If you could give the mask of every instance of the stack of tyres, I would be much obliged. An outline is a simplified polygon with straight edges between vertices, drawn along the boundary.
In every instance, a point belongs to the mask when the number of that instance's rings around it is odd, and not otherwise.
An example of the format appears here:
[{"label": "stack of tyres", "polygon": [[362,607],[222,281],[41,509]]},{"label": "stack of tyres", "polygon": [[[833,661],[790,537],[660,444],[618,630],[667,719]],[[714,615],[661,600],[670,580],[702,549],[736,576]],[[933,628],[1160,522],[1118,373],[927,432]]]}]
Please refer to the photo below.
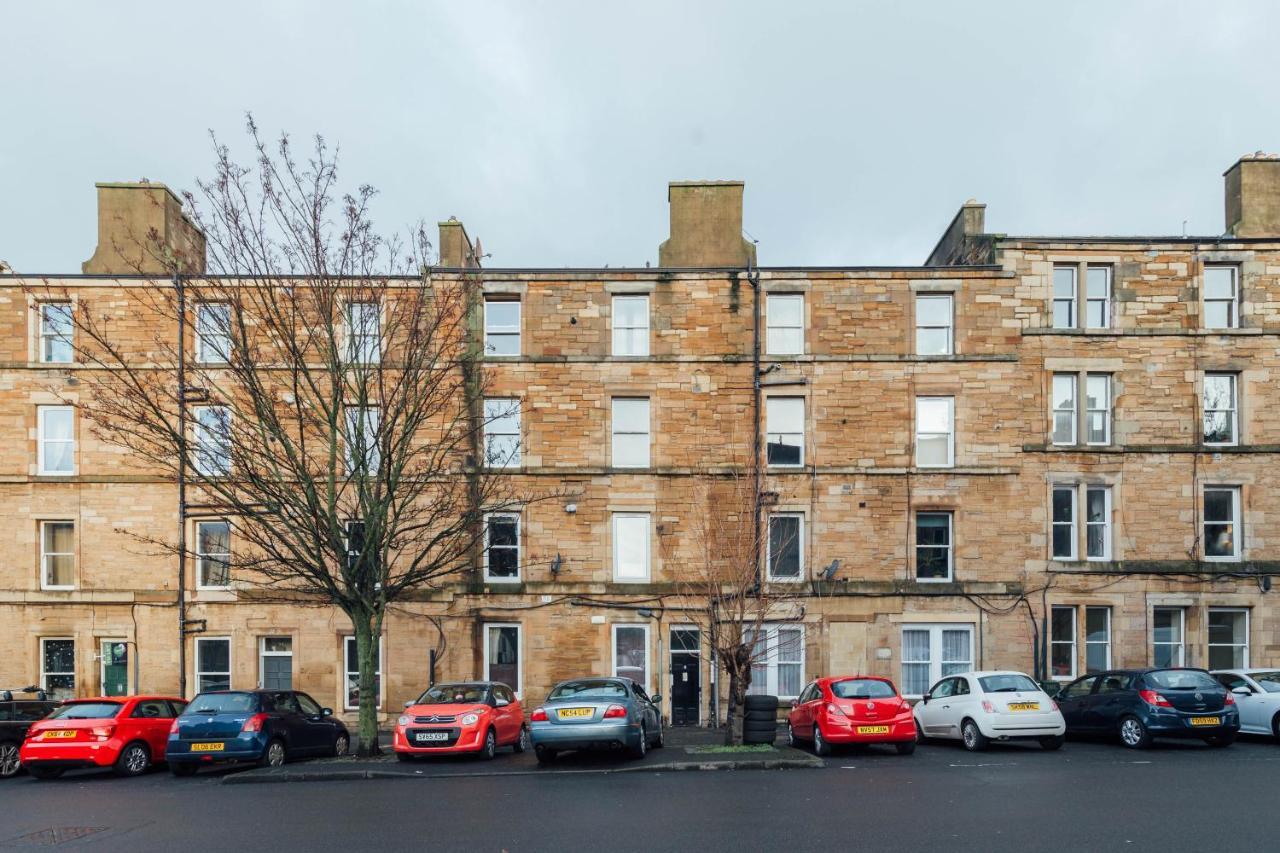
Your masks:
[{"label": "stack of tyres", "polygon": [[764,695],[747,695],[744,704],[744,718],[743,743],[748,744],[774,744],[777,732],[777,712],[779,702],[776,696]]}]

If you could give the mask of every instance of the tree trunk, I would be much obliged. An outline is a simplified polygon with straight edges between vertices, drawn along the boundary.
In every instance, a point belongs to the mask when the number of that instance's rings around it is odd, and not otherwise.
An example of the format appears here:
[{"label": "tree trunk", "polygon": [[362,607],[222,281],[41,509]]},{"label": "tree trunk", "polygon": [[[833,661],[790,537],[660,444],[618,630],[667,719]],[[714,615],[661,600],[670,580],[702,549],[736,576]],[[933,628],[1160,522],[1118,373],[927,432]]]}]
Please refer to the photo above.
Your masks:
[{"label": "tree trunk", "polygon": [[377,674],[379,663],[378,648],[381,624],[381,614],[352,616],[357,655],[358,677],[358,756],[365,757],[381,754],[378,743],[378,713],[377,706],[380,692]]},{"label": "tree trunk", "polygon": [[742,744],[743,726],[743,713],[742,702],[745,691],[741,684],[741,679],[735,666],[729,670],[729,691],[725,740],[726,745],[734,746]]}]

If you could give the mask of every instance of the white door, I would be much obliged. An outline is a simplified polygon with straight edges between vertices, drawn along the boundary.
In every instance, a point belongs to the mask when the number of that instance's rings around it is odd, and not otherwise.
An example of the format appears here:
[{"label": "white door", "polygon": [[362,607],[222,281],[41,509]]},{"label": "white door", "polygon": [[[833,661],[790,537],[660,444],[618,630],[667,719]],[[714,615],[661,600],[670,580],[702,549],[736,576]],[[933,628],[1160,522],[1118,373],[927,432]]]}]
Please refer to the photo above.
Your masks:
[{"label": "white door", "polygon": [[930,693],[929,702],[920,704],[920,723],[927,737],[953,737],[957,736],[952,730],[950,719],[952,692],[955,686],[955,679],[945,679],[935,684]]}]

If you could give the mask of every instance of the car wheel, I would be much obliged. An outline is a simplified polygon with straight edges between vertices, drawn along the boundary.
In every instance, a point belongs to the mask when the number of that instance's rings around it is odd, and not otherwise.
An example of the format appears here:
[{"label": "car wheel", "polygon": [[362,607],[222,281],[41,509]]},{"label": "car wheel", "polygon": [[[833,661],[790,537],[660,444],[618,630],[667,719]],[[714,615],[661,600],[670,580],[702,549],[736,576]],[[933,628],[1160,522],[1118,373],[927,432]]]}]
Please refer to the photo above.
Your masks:
[{"label": "car wheel", "polygon": [[904,741],[895,743],[895,747],[898,754],[903,755],[909,755],[915,752],[916,741]]},{"label": "car wheel", "polygon": [[513,752],[517,754],[525,753],[529,746],[529,734],[527,729],[522,725],[517,739],[513,745]]},{"label": "car wheel", "polygon": [[195,775],[198,770],[198,766],[194,764],[180,763],[170,763],[169,768],[172,774],[176,777],[190,777]]},{"label": "car wheel", "polygon": [[1232,745],[1236,739],[1236,734],[1231,732],[1210,736],[1204,739],[1209,746],[1216,748],[1222,748]]},{"label": "car wheel", "polygon": [[535,755],[536,759],[539,764],[550,764],[556,759],[556,751],[540,745],[535,747]]},{"label": "car wheel", "polygon": [[348,735],[340,733],[335,739],[332,752],[333,756],[338,757],[344,756],[348,753],[350,744]]},{"label": "car wheel", "polygon": [[286,755],[285,744],[280,739],[272,739],[268,743],[261,756],[258,762],[259,766],[268,767],[279,767],[285,765]]},{"label": "car wheel", "polygon": [[648,735],[645,725],[641,722],[640,734],[637,746],[633,748],[632,752],[633,758],[642,759],[646,756],[648,747]]},{"label": "car wheel", "polygon": [[51,780],[59,778],[63,775],[65,768],[59,767],[47,767],[33,766],[27,768],[29,773],[35,778],[41,780]]},{"label": "car wheel", "polygon": [[491,760],[495,757],[497,745],[496,736],[494,731],[491,727],[486,733],[480,756],[482,760]]},{"label": "car wheel", "polygon": [[831,746],[822,736],[819,726],[815,722],[813,736],[813,745],[814,753],[819,756],[827,756],[831,754]]},{"label": "car wheel", "polygon": [[1062,747],[1065,742],[1065,735],[1059,735],[1057,736],[1048,736],[1039,738],[1039,743],[1042,748],[1047,751],[1052,751],[1057,750]]},{"label": "car wheel", "polygon": [[989,743],[988,739],[981,731],[973,720],[967,719],[962,723],[962,738],[965,748],[970,751],[982,751],[986,749]]},{"label": "car wheel", "polygon": [[654,743],[652,745],[653,748],[658,749],[665,747],[665,730],[659,721],[659,726],[657,736]]},{"label": "car wheel", "polygon": [[924,744],[928,743],[929,739],[924,732],[918,721],[914,721],[916,736],[916,740],[917,744]]},{"label": "car wheel", "polygon": [[126,745],[119,755],[113,769],[116,774],[122,776],[137,776],[146,772],[151,763],[149,753],[145,745],[138,743],[131,743]]},{"label": "car wheel", "polygon": [[0,778],[6,778],[16,775],[20,768],[19,745],[13,742],[5,741],[0,744]]},{"label": "car wheel", "polygon": [[1138,718],[1131,716],[1126,716],[1120,723],[1119,733],[1121,742],[1127,747],[1133,749],[1143,749],[1150,745],[1152,738],[1146,727]]},{"label": "car wheel", "polygon": [[1272,729],[1273,735],[1277,741],[1280,741],[1280,713],[1277,713],[1272,722]]},{"label": "car wheel", "polygon": [[799,743],[793,727],[789,722],[787,728],[787,741],[789,746],[793,748],[798,747]]}]

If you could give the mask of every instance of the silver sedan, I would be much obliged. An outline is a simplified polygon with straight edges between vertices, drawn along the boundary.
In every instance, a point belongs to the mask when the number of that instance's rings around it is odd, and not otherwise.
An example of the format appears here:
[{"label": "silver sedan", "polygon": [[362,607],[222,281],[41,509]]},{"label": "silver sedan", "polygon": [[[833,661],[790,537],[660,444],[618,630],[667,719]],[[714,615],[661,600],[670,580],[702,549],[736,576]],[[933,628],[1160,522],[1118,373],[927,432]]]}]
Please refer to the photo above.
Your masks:
[{"label": "silver sedan", "polygon": [[657,706],[661,696],[649,697],[640,685],[627,678],[609,677],[588,677],[561,682],[554,687],[543,704],[531,714],[530,734],[538,762],[551,762],[559,751],[587,749],[626,749],[633,757],[643,757],[650,747],[661,747],[664,739],[661,716]]}]

